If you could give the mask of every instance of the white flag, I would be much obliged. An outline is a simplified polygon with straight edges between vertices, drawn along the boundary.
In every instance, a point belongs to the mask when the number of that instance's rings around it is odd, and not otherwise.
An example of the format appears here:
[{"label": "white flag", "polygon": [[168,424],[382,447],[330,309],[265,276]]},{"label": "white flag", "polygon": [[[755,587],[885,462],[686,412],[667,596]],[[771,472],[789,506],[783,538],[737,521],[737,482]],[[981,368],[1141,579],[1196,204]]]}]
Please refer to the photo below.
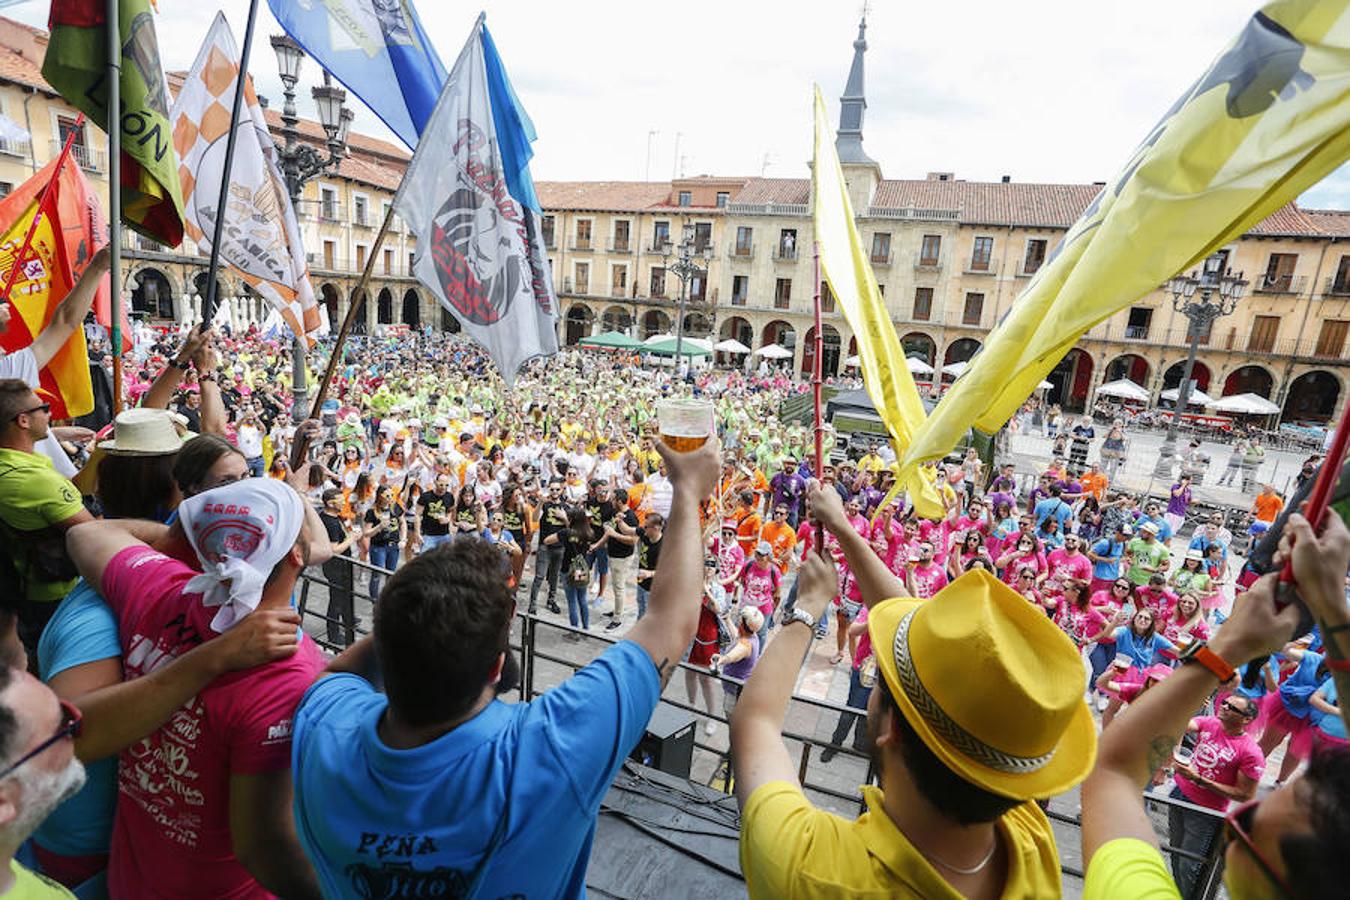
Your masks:
[{"label": "white flag", "polygon": [[540,229],[540,214],[528,168],[533,127],[513,94],[481,16],[449,75],[395,199],[395,207],[418,238],[413,273],[461,323],[465,331],[488,350],[509,385],[524,361],[556,353],[558,308]]},{"label": "white flag", "polygon": [[[326,330],[310,282],[300,229],[276,160],[276,150],[250,78],[246,83],[244,101],[238,125],[220,257],[278,312],[292,333],[313,343],[313,336]],[[238,51],[225,17],[218,12],[170,113],[184,202],[184,224],[189,235],[204,250],[209,250],[213,233],[238,70]]]}]

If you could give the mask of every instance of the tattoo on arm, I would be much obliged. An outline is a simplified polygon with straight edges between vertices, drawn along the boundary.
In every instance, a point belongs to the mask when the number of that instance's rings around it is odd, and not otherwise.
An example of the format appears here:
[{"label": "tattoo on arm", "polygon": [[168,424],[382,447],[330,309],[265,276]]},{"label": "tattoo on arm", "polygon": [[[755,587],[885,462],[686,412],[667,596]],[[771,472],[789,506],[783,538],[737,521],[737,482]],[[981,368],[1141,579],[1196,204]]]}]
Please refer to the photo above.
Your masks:
[{"label": "tattoo on arm", "polygon": [[662,662],[657,666],[659,682],[663,691],[667,686],[675,667],[671,665],[669,658],[663,658]]},{"label": "tattoo on arm", "polygon": [[1179,740],[1179,736],[1171,735],[1157,735],[1150,742],[1147,757],[1148,772],[1150,776],[1154,773],[1171,758],[1174,750]]}]

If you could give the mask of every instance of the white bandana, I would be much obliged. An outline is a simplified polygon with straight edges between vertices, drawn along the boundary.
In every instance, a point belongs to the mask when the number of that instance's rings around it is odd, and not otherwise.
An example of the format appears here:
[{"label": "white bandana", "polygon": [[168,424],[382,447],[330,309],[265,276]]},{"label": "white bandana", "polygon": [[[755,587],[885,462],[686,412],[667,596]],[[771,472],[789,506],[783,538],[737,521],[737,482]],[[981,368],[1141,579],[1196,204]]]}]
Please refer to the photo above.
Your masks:
[{"label": "white bandana", "polygon": [[268,478],[250,478],[198,494],[179,505],[179,516],[186,534],[202,566],[202,574],[191,579],[184,588],[185,593],[202,593],[205,606],[221,606],[210,627],[223,634],[260,605],[263,587],[273,568],[294,545],[304,520],[303,501],[293,489],[279,480]]}]

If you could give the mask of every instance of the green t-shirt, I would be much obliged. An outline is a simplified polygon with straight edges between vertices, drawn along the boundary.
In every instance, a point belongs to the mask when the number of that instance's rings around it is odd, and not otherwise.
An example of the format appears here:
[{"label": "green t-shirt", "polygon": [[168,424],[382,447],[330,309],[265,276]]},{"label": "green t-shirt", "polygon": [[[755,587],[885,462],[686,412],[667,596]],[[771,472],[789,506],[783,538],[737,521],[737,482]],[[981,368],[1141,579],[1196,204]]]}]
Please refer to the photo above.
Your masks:
[{"label": "green t-shirt", "polygon": [[[71,518],[83,509],[79,491],[69,480],[56,472],[50,459],[39,453],[0,448],[0,518],[11,531],[19,533],[41,531]],[[52,582],[29,578],[27,599],[34,602],[50,602],[64,597],[74,585],[74,579]],[[21,552],[12,539],[4,542],[21,574],[27,574],[27,554]]]},{"label": "green t-shirt", "polygon": [[1155,572],[1162,562],[1168,558],[1171,553],[1161,541],[1156,539],[1150,543],[1145,541],[1141,538],[1134,538],[1127,545],[1127,549],[1133,553],[1133,560],[1126,574],[1127,578],[1136,585],[1143,585],[1148,583],[1150,576],[1155,573],[1144,569],[1140,565],[1149,565]]},{"label": "green t-shirt", "polygon": [[74,895],[63,886],[47,877],[30,870],[11,859],[10,870],[16,880],[11,889],[3,895],[6,900],[53,900],[53,898],[69,898],[73,900]]}]

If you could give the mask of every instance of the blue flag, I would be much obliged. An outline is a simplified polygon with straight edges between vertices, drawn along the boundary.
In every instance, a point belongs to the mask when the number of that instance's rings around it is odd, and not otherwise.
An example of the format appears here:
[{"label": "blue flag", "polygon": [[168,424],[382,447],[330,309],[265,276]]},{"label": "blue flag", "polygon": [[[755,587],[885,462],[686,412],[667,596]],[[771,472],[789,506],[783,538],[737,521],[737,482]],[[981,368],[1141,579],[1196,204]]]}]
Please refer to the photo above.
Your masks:
[{"label": "blue flag", "polygon": [[460,322],[465,332],[487,348],[508,385],[526,360],[557,353],[558,306],[543,240],[539,205],[528,168],[536,132],[514,93],[481,15],[454,65],[395,198],[394,206],[417,238],[413,273]]},{"label": "blue flag", "polygon": [[410,148],[415,148],[448,74],[422,27],[411,0],[333,0],[323,3],[300,3],[293,0],[268,0],[273,15],[283,28],[304,50],[360,99]]}]

